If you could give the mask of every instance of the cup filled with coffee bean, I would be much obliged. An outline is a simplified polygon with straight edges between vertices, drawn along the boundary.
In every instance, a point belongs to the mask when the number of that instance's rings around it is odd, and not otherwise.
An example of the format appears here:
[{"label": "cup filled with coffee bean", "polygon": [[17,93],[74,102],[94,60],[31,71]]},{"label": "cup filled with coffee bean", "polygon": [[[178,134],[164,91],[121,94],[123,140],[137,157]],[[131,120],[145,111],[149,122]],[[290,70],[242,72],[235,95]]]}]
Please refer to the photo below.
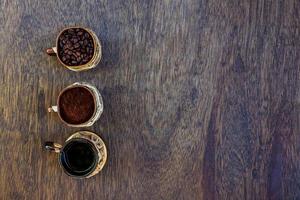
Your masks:
[{"label": "cup filled with coffee bean", "polygon": [[80,27],[69,27],[62,30],[57,37],[56,42],[56,47],[48,48],[46,51],[47,55],[56,56],[60,63],[67,68],[73,71],[78,71],[87,70],[95,67],[100,62],[101,58],[101,44],[98,38],[95,33],[91,30],[86,28]]},{"label": "cup filled with coffee bean", "polygon": [[64,145],[59,144],[54,142],[45,142],[45,148],[48,150],[59,154],[59,163],[62,168],[66,174],[72,177],[77,178],[88,178],[93,176],[100,172],[104,166],[106,162],[107,158],[107,149],[105,144],[101,138],[93,132],[85,131],[79,131],[70,136],[66,141]]},{"label": "cup filled with coffee bean", "polygon": [[48,112],[54,112],[58,113],[59,118],[67,125],[73,127],[88,127],[93,125],[100,117],[103,111],[103,103],[102,98],[100,93],[95,86],[88,83],[82,82],[77,82],[62,90],[59,95],[57,101],[57,105],[48,108]]}]

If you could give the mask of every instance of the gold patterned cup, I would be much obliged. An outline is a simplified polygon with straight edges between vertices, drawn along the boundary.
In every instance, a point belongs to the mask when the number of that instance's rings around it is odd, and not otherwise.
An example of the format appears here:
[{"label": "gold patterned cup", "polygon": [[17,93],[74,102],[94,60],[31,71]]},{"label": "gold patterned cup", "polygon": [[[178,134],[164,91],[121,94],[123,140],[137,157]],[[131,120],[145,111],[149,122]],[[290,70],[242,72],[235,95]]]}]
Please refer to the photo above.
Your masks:
[{"label": "gold patterned cup", "polygon": [[[46,51],[47,54],[51,56],[56,56],[59,62],[64,66],[69,69],[73,71],[79,71],[88,70],[93,68],[97,66],[101,59],[101,54],[102,54],[100,41],[95,33],[91,30],[90,29],[77,26],[73,26],[75,27],[69,27],[62,30],[58,35],[56,41],[56,46],[51,48],[48,48]],[[70,55],[66,55],[73,57],[73,53],[76,58],[75,60],[80,59],[81,54],[81,50],[85,52],[85,48],[82,48],[80,42],[84,45],[84,39],[81,41],[78,41],[78,39],[70,37],[65,40],[69,40],[65,42],[71,42],[68,44],[62,44],[61,42],[61,38],[64,37],[64,34],[73,30],[82,30],[82,32],[92,39],[92,50],[91,56],[87,61],[83,63],[73,64],[66,62],[66,58],[62,57],[63,56],[59,53],[61,52],[65,52],[66,50],[66,53],[70,52]],[[72,48],[73,48],[73,44],[78,45],[77,49],[80,51],[73,51],[74,49],[64,48],[65,46],[71,44],[72,44]],[[78,52],[78,56],[77,58],[77,54]],[[78,35],[79,39],[80,40],[80,38]]]},{"label": "gold patterned cup", "polygon": [[63,122],[67,125],[73,127],[88,127],[93,125],[100,117],[103,111],[103,101],[100,93],[95,86],[88,83],[82,82],[77,82],[62,90],[59,95],[57,99],[57,104],[48,108],[48,112],[56,112],[61,120]]},{"label": "gold patterned cup", "polygon": [[100,137],[94,133],[87,131],[79,131],[70,136],[66,141],[64,145],[52,142],[46,142],[44,147],[48,150],[59,154],[59,163],[62,168],[66,174],[72,177],[77,178],[88,178],[93,176],[100,172],[104,166],[106,162],[107,158],[107,152],[106,145]]}]

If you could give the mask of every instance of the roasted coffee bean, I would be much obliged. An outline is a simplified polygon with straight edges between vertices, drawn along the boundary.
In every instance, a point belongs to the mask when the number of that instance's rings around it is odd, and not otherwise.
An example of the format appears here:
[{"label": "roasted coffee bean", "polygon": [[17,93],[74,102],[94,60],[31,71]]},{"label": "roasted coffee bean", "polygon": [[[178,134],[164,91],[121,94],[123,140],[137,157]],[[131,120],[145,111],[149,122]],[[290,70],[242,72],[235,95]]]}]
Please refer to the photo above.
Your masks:
[{"label": "roasted coffee bean", "polygon": [[65,64],[69,66],[74,66],[83,65],[87,63],[93,58],[94,50],[94,45],[92,36],[85,30],[81,28],[71,28],[66,30],[59,36],[58,41],[58,55],[61,61]]},{"label": "roasted coffee bean", "polygon": [[64,45],[62,45],[64,49],[68,49],[71,45],[72,44],[67,43]]},{"label": "roasted coffee bean", "polygon": [[71,34],[74,32],[74,29],[68,29],[68,31],[67,32]]}]

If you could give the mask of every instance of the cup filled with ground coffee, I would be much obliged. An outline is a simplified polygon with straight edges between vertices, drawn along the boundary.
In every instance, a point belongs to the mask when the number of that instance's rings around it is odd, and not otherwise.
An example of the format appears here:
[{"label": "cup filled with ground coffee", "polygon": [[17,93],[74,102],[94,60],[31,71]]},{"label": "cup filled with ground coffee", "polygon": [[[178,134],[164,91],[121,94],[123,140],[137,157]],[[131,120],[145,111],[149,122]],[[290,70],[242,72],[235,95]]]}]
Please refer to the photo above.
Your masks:
[{"label": "cup filled with ground coffee", "polygon": [[52,56],[56,56],[60,63],[64,66],[73,71],[78,71],[87,70],[95,67],[99,62],[101,58],[101,44],[98,38],[95,33],[91,30],[86,28],[80,27],[69,27],[62,30],[57,37],[56,42],[56,47],[49,48],[46,50],[47,54]]},{"label": "cup filled with ground coffee", "polygon": [[104,166],[106,162],[107,158],[107,152],[106,145],[100,137],[94,133],[87,131],[81,131],[75,133],[69,137],[66,141],[64,145],[52,142],[46,142],[44,147],[48,150],[59,154],[59,163],[62,168],[66,174],[72,177],[77,178],[88,178],[93,176],[100,172]]},{"label": "cup filled with ground coffee", "polygon": [[100,93],[95,86],[84,82],[77,82],[62,90],[59,95],[57,101],[57,105],[48,108],[48,112],[54,112],[58,113],[59,118],[66,124],[73,127],[85,127],[92,126],[100,117],[103,111],[103,103],[102,98]]}]

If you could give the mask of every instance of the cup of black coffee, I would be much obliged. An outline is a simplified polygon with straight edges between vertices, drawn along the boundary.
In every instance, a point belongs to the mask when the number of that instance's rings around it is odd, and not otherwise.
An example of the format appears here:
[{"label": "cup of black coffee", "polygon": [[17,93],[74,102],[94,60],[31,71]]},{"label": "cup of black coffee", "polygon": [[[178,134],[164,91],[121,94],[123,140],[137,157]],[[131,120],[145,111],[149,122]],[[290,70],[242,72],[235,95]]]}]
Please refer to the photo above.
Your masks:
[{"label": "cup of black coffee", "polygon": [[48,48],[46,51],[48,55],[56,56],[60,63],[64,66],[71,70],[75,71],[79,71],[86,70],[93,68],[98,64],[101,59],[101,44],[98,38],[95,33],[91,30],[87,28],[79,27],[69,27],[62,30],[58,35],[56,41],[56,47]]},{"label": "cup of black coffee", "polygon": [[49,107],[47,112],[57,112],[59,117],[63,122],[69,126],[76,127],[85,127],[92,126],[100,117],[103,111],[103,103],[102,98],[100,93],[95,86],[84,82],[77,82],[67,87],[61,91],[58,97],[57,101],[57,105]]},{"label": "cup of black coffee", "polygon": [[45,147],[46,149],[59,154],[59,163],[62,168],[67,175],[77,178],[88,178],[93,176],[101,171],[104,166],[107,159],[107,150],[105,145],[103,141],[99,136],[94,133],[87,131],[81,131],[75,133],[68,138],[63,146],[57,143],[51,142],[46,142]]}]

